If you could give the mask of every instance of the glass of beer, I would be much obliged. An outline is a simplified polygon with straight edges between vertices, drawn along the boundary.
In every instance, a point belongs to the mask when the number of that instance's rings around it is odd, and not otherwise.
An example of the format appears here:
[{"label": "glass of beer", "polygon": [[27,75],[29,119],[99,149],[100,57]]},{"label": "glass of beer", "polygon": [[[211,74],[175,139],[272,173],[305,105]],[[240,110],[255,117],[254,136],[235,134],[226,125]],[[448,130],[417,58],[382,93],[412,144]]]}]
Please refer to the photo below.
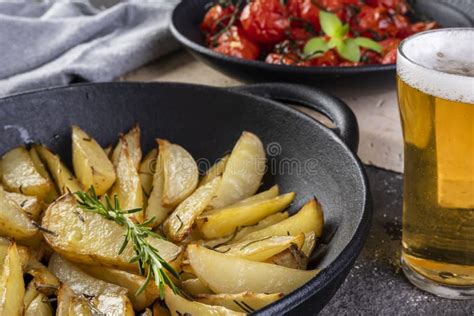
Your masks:
[{"label": "glass of beer", "polygon": [[404,189],[403,212],[402,268],[408,279],[418,287],[442,297],[461,299],[474,299],[474,28],[453,28],[435,30],[417,34],[406,39],[399,45],[397,64],[397,78],[398,98],[404,137]]}]

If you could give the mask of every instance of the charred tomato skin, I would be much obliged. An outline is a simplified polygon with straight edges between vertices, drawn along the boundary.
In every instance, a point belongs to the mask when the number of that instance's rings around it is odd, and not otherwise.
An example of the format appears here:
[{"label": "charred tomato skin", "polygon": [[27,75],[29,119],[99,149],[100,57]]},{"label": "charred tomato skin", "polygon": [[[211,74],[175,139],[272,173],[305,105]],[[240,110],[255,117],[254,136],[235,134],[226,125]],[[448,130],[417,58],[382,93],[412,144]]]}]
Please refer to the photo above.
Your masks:
[{"label": "charred tomato skin", "polygon": [[244,59],[249,60],[256,60],[260,55],[260,50],[259,46],[246,37],[246,36],[242,29],[236,26],[232,26],[225,32],[218,37],[216,45],[213,49],[215,51],[221,53],[225,55]]},{"label": "charred tomato skin", "polygon": [[285,31],[289,28],[290,23],[286,6],[281,3],[280,0],[256,0],[248,3],[244,8],[240,17],[240,22],[243,29],[249,38],[259,43],[266,44],[274,44],[282,41],[285,37]]}]

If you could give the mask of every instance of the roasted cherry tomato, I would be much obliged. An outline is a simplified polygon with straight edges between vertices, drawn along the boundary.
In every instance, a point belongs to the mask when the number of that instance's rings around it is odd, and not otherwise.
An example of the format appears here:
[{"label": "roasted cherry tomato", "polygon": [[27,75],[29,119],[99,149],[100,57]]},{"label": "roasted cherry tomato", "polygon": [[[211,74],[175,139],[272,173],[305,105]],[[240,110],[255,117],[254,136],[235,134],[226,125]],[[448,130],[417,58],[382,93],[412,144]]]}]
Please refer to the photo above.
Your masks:
[{"label": "roasted cherry tomato", "polygon": [[345,5],[359,5],[360,0],[316,0],[315,2],[318,6],[327,10],[327,11],[334,12],[338,12],[338,11],[343,9]]},{"label": "roasted cherry tomato", "polygon": [[304,66],[309,66],[310,64],[309,62],[302,60],[296,55],[291,53],[285,54],[271,53],[266,57],[265,61],[266,63],[283,65]]},{"label": "roasted cherry tomato", "polygon": [[307,29],[310,25],[311,31],[315,34],[320,31],[319,12],[319,8],[310,0],[288,0],[287,5],[288,9],[288,13],[291,21],[291,25],[294,26]]},{"label": "roasted cherry tomato", "polygon": [[206,14],[201,25],[201,30],[206,33],[211,34],[215,34],[219,29],[221,25],[225,25],[229,22],[231,14],[234,12],[235,8],[232,6],[223,7],[218,4],[213,6],[212,6]]},{"label": "roasted cherry tomato", "polygon": [[310,64],[313,66],[335,66],[339,65],[340,61],[340,60],[336,52],[332,50],[329,50],[322,55],[318,57],[316,57],[310,60]]},{"label": "roasted cherry tomato", "polygon": [[214,51],[219,52],[226,55],[245,59],[250,60],[256,60],[260,54],[260,50],[259,46],[254,43],[246,37],[244,33],[240,28],[236,26],[232,26],[228,30],[218,37],[216,47],[213,48]]},{"label": "roasted cherry tomato", "polygon": [[274,44],[279,42],[285,38],[285,31],[289,28],[290,24],[286,8],[279,0],[256,0],[247,4],[241,13],[240,20],[242,26],[247,35],[254,41],[265,44]]}]

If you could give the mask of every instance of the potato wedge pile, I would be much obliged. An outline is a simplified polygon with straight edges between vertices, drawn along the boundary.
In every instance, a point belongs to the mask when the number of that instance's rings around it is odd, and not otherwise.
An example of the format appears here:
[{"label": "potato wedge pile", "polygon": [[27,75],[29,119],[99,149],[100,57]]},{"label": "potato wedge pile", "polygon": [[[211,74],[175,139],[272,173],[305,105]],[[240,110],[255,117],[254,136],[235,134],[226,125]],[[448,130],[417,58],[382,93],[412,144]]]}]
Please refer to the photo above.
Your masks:
[{"label": "potato wedge pile", "polygon": [[[265,170],[265,149],[259,138],[250,132],[243,132],[230,153],[219,160],[201,177],[195,160],[185,148],[166,139],[156,139],[156,147],[143,156],[140,142],[141,132],[138,124],[125,134],[119,135],[116,145],[104,147],[78,126],[72,126],[72,169],[56,154],[43,145],[19,146],[3,154],[0,163],[0,316],[21,315],[47,316],[52,315],[244,315],[265,307],[305,284],[317,274],[319,270],[307,270],[308,259],[316,246],[324,225],[322,208],[314,198],[309,201],[294,216],[285,211],[295,199],[296,192],[280,192],[278,185],[258,193]],[[126,227],[95,212],[88,211],[79,205],[76,192],[87,192],[92,187],[103,204],[110,197],[116,198],[116,206],[123,210],[136,210],[123,216],[124,220],[144,227],[158,235],[147,235],[143,242],[157,250],[161,257],[181,278],[169,277],[179,290],[174,291],[166,285],[163,292],[153,280],[147,283],[139,268],[133,242],[123,245]]]}]

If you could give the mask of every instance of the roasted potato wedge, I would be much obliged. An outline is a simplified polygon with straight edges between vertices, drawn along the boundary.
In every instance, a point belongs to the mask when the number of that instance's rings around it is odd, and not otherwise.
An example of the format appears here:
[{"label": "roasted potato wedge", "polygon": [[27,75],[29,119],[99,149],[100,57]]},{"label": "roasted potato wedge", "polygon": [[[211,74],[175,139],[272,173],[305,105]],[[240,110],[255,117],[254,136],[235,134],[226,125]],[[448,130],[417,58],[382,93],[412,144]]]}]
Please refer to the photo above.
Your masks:
[{"label": "roasted potato wedge", "polygon": [[223,173],[225,169],[225,167],[230,156],[231,155],[227,155],[220,159],[219,159],[212,167],[207,170],[205,174],[202,178],[199,183],[199,187],[204,185],[212,180],[217,177],[222,176]]},{"label": "roasted potato wedge", "polygon": [[316,245],[317,240],[316,235],[314,231],[310,231],[310,232],[305,233],[305,240],[303,246],[301,247],[301,251],[309,258],[311,255]]},{"label": "roasted potato wedge", "polygon": [[41,214],[43,207],[43,203],[41,199],[36,196],[29,196],[19,193],[9,192],[5,192],[7,199],[13,202],[23,210],[27,214],[34,220],[38,220]]},{"label": "roasted potato wedge", "polygon": [[61,162],[60,158],[45,147],[38,145],[34,145],[35,150],[37,151],[43,161],[44,161],[56,184],[56,186],[60,193],[63,194],[70,192],[74,192],[81,191],[81,186],[77,180],[65,165]]},{"label": "roasted potato wedge", "polygon": [[169,240],[176,242],[181,242],[189,235],[195,220],[205,209],[213,197],[218,187],[221,180],[221,177],[217,177],[206,184],[200,187],[186,199],[182,202],[177,207],[164,223],[164,231]]},{"label": "roasted potato wedge", "polygon": [[135,314],[133,307],[130,301],[126,295],[102,294],[102,295],[95,297],[89,301],[94,306],[94,310],[97,310],[104,315],[113,315],[130,316],[134,316]]},{"label": "roasted potato wedge", "polygon": [[31,147],[29,151],[32,160],[34,164],[37,171],[46,179],[52,184],[51,188],[47,195],[44,198],[44,202],[48,203],[48,204],[52,202],[59,197],[58,192],[54,183],[52,180],[46,167],[42,161],[35,147]]},{"label": "roasted potato wedge", "polygon": [[216,238],[228,235],[235,231],[239,227],[256,224],[261,220],[268,216],[282,211],[288,207],[294,199],[296,193],[292,192],[274,198],[261,201],[256,200],[256,201],[243,204],[232,205],[221,209],[215,209],[203,214],[196,219],[196,223],[202,236],[208,239]]},{"label": "roasted potato wedge", "polygon": [[100,266],[84,265],[80,265],[81,270],[95,278],[128,289],[128,297],[129,297],[135,310],[142,310],[153,303],[160,295],[159,291],[154,282],[150,282],[142,293],[137,296],[136,293],[145,280],[144,277],[124,271]]},{"label": "roasted potato wedge", "polygon": [[216,306],[208,305],[193,301],[190,301],[174,293],[169,287],[165,287],[165,302],[170,311],[172,316],[191,315],[214,315],[218,316],[245,315],[245,314],[233,311],[224,307],[220,306]]},{"label": "roasted potato wedge", "polygon": [[[48,296],[56,294],[60,286],[60,282],[58,278],[46,267],[33,256],[29,254],[28,258],[22,259],[25,260],[23,271],[34,277],[30,284],[33,284],[38,291]],[[20,254],[21,257],[21,250]]]},{"label": "roasted potato wedge", "polygon": [[21,263],[16,244],[12,243],[9,248],[6,256],[3,262],[0,274],[0,315],[11,316],[17,315],[19,316],[23,314],[24,308],[23,304],[25,292],[25,288]]},{"label": "roasted potato wedge", "polygon": [[28,307],[33,300],[41,293],[39,292],[38,292],[33,282],[30,282],[26,287],[23,301],[23,305],[26,307]]},{"label": "roasted potato wedge", "polygon": [[197,278],[193,278],[195,279],[189,279],[182,282],[181,285],[184,291],[191,295],[195,296],[201,294],[212,294],[213,292]]},{"label": "roasted potato wedge", "polygon": [[[140,140],[141,136],[141,131],[139,126],[135,125],[133,128],[128,131],[125,135],[121,135],[120,138],[124,140],[127,144],[128,149],[131,159],[136,170],[138,170],[142,159],[142,153]],[[123,143],[119,141],[113,151],[111,159],[115,166],[118,162],[121,150]]]},{"label": "roasted potato wedge", "polygon": [[308,261],[308,257],[295,245],[291,245],[290,247],[286,249],[282,252],[271,257],[267,262],[275,264],[281,266],[294,269],[306,270]]},{"label": "roasted potato wedge", "polygon": [[53,185],[47,178],[43,177],[37,169],[28,151],[23,147],[18,147],[11,150],[2,156],[1,164],[2,174],[1,181],[6,189],[10,191],[32,196],[37,196],[43,199],[53,187]]},{"label": "roasted potato wedge", "polygon": [[74,292],[65,284],[62,284],[58,291],[57,302],[56,315],[59,316],[70,316],[69,311],[71,307],[72,303],[72,301],[75,296]]},{"label": "roasted potato wedge", "polygon": [[191,155],[181,146],[173,144],[166,140],[158,139],[159,150],[163,166],[163,174],[164,178],[163,187],[162,204],[167,207],[173,207],[179,204],[191,194],[197,187],[199,175],[198,169],[196,163]]},{"label": "roasted potato wedge", "polygon": [[[70,194],[62,197],[48,207],[44,214],[42,226],[55,233],[44,235],[47,242],[55,251],[70,261],[95,265],[100,265],[132,271],[137,271],[137,264],[129,261],[134,256],[132,245],[128,244],[123,253],[119,255],[125,232],[125,228],[94,213],[86,212],[79,208],[75,197]],[[182,255],[182,248],[168,241],[156,238],[148,238],[149,243],[158,250],[161,256],[176,269],[179,267]]]},{"label": "roasted potato wedge", "polygon": [[234,256],[253,261],[258,261],[262,262],[286,250],[294,244],[297,248],[301,248],[304,242],[305,235],[301,233],[295,236],[271,236],[256,240],[249,240],[233,244],[221,246],[214,249],[219,252],[230,256]]},{"label": "roasted potato wedge", "polygon": [[307,233],[313,231],[316,237],[321,236],[324,222],[322,210],[320,204],[315,200],[313,199],[304,205],[302,209],[294,215],[287,219],[263,229],[256,231],[245,236],[241,240],[254,240],[271,236],[277,236],[296,235],[300,233]]},{"label": "roasted potato wedge", "polygon": [[158,152],[157,148],[154,148],[145,156],[140,164],[138,173],[140,177],[142,187],[144,192],[147,197],[149,197],[153,186],[153,182],[154,174],[156,170],[156,164],[157,160]]},{"label": "roasted potato wedge", "polygon": [[56,254],[53,254],[50,259],[48,267],[51,272],[63,283],[67,284],[76,294],[84,294],[88,296],[98,296],[102,294],[115,294],[120,295],[128,293],[125,288],[94,278],[83,271],[77,266]]},{"label": "roasted potato wedge", "polygon": [[162,154],[158,154],[157,161],[155,165],[156,169],[153,178],[153,183],[149,198],[147,202],[147,207],[145,213],[145,220],[147,221],[154,217],[155,221],[150,226],[156,226],[164,222],[168,215],[173,209],[169,207],[165,207],[162,203],[164,183],[163,159]]},{"label": "roasted potato wedge", "polygon": [[24,314],[24,316],[52,316],[53,314],[53,310],[48,298],[48,297],[41,293],[40,292],[26,308],[26,310]]},{"label": "roasted potato wedge", "polygon": [[235,203],[256,193],[261,183],[265,169],[265,151],[262,143],[256,135],[248,132],[243,132],[233,149],[231,154],[226,164],[221,183],[215,197],[209,205],[213,208],[221,208]]},{"label": "roasted potato wedge", "polygon": [[[128,144],[124,137],[119,138],[119,145],[117,145],[120,149],[115,166],[116,166],[116,181],[111,193],[111,197],[117,195],[121,208],[126,210],[131,209],[143,208],[143,191],[141,185],[140,178],[132,156],[129,150]],[[143,222],[144,218],[143,211],[131,214],[131,217],[135,219],[139,222]]]},{"label": "roasted potato wedge", "polygon": [[171,316],[171,314],[168,308],[167,307],[162,305],[162,302],[158,301],[156,301],[153,305],[153,316]]},{"label": "roasted potato wedge", "polygon": [[285,295],[282,293],[266,294],[257,293],[245,292],[244,293],[232,294],[201,294],[196,296],[196,301],[209,305],[222,306],[229,309],[233,310],[237,312],[251,313],[256,311],[270,304],[283,297]]},{"label": "roasted potato wedge", "polygon": [[109,144],[107,147],[103,148],[103,150],[107,157],[111,160],[112,158],[113,149],[112,145]]},{"label": "roasted potato wedge", "polygon": [[270,199],[275,198],[280,195],[279,187],[278,185],[274,185],[269,189],[260,193],[256,194],[238,202],[233,205],[243,205],[250,204],[255,202],[262,201]]},{"label": "roasted potato wedge", "polygon": [[241,228],[236,232],[232,235],[210,240],[199,240],[197,243],[202,245],[208,248],[215,248],[222,245],[229,244],[237,242],[245,236],[253,232],[260,230],[269,226],[280,222],[283,220],[288,218],[289,216],[288,212],[279,212],[271,215],[265,218],[260,221],[255,225],[247,226]]},{"label": "roasted potato wedge", "polygon": [[92,185],[98,195],[102,195],[108,191],[115,182],[116,176],[113,164],[108,158],[100,145],[83,130],[76,126],[72,126],[72,141],[73,163],[75,173],[84,190],[88,190]]},{"label": "roasted potato wedge", "polygon": [[27,240],[33,238],[38,234],[38,230],[34,223],[28,215],[14,202],[7,198],[7,194],[0,185],[0,235],[8,237],[12,237],[18,240]]},{"label": "roasted potato wedge", "polygon": [[188,245],[187,252],[189,262],[195,275],[215,293],[226,294],[235,294],[243,292],[268,293],[289,293],[301,286],[313,278],[320,271],[316,270],[307,271],[292,269],[271,264],[251,261],[235,257],[229,256],[210,250],[198,245]]}]

